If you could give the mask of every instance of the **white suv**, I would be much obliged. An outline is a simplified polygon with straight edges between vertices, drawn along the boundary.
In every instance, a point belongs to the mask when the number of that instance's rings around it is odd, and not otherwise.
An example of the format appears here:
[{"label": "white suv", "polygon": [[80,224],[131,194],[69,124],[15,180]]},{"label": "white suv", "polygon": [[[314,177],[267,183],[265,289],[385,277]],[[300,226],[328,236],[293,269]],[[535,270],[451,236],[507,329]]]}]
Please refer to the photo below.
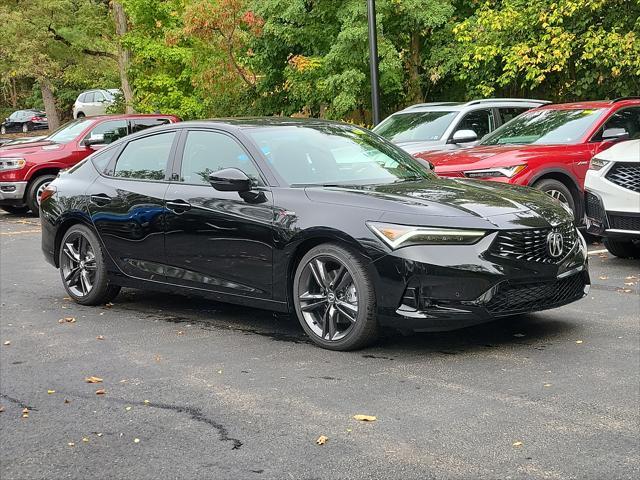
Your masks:
[{"label": "white suv", "polygon": [[73,117],[78,118],[101,115],[107,114],[106,109],[116,101],[116,96],[122,93],[117,89],[96,89],[83,92],[77,98],[73,106]]},{"label": "white suv", "polygon": [[585,181],[586,224],[589,233],[603,236],[605,246],[613,255],[623,258],[640,258],[640,140],[628,140],[620,143],[598,154],[591,160]]}]

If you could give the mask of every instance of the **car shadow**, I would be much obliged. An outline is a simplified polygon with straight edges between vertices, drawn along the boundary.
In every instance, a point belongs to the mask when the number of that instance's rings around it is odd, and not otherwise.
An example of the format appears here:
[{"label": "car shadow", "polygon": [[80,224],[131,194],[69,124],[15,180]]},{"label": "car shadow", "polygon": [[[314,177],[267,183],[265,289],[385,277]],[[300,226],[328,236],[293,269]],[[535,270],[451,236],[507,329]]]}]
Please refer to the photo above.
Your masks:
[{"label": "car shadow", "polygon": [[[556,310],[542,314],[532,314],[509,317],[467,328],[445,332],[403,334],[394,330],[385,330],[376,344],[359,352],[365,358],[380,358],[389,360],[410,354],[458,355],[504,347],[544,350],[552,341],[556,342],[558,338],[567,337],[578,325],[563,317],[561,311]],[[304,333],[296,316],[211,301],[204,298],[126,289],[114,300],[115,308],[133,311],[140,316],[173,323],[187,324],[209,330],[227,330],[265,337],[278,341],[297,343],[312,343]]]}]

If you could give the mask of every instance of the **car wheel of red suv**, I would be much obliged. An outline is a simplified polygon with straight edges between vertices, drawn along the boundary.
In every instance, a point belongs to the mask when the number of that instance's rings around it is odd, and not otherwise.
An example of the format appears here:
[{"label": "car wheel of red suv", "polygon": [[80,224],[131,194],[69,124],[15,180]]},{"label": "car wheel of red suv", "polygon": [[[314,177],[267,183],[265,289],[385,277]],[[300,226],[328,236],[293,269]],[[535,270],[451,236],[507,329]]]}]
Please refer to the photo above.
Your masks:
[{"label": "car wheel of red suv", "polygon": [[560,181],[553,179],[544,179],[535,183],[533,187],[542,191],[569,207],[574,213],[574,218],[576,215],[576,208],[574,199],[569,188]]},{"label": "car wheel of red suv", "polygon": [[47,185],[53,181],[57,177],[54,175],[42,175],[42,176],[35,178],[31,183],[27,191],[27,195],[25,200],[28,206],[34,215],[39,215],[39,199],[42,192]]}]

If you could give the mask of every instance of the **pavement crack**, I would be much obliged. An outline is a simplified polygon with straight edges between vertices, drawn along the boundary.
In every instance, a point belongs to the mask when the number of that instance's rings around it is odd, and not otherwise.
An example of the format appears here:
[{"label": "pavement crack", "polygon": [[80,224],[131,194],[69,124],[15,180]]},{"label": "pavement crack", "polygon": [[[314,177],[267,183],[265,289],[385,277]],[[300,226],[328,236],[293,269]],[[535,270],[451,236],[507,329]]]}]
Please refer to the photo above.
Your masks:
[{"label": "pavement crack", "polygon": [[38,411],[37,409],[29,405],[18,399],[16,399],[12,397],[5,394],[0,393],[0,398],[6,399],[8,401],[19,406],[24,409],[25,408],[29,409],[31,411]]}]

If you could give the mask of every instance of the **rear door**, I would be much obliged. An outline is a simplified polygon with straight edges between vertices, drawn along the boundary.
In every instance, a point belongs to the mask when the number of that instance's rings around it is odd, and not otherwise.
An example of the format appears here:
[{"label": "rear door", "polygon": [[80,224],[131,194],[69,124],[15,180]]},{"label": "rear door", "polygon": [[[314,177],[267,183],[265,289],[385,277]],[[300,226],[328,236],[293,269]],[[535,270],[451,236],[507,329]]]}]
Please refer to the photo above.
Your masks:
[{"label": "rear door", "polygon": [[164,199],[168,184],[168,165],[173,157],[178,136],[177,131],[164,131],[131,140],[122,146],[99,177],[90,188],[90,212],[92,220],[107,250],[121,271],[130,276],[155,281],[165,281],[165,260],[164,253],[165,225],[164,221],[165,205]]},{"label": "rear door", "polygon": [[[179,150],[176,177],[167,190],[167,217],[166,252],[169,265],[166,270],[168,282],[233,295],[271,300],[272,293],[273,241],[273,198],[258,168],[248,152],[235,137],[223,131],[203,129],[193,129],[188,131]],[[208,182],[208,174],[226,168],[238,168],[255,181],[255,191],[249,196],[242,196],[236,192],[223,192],[215,190]]]}]

